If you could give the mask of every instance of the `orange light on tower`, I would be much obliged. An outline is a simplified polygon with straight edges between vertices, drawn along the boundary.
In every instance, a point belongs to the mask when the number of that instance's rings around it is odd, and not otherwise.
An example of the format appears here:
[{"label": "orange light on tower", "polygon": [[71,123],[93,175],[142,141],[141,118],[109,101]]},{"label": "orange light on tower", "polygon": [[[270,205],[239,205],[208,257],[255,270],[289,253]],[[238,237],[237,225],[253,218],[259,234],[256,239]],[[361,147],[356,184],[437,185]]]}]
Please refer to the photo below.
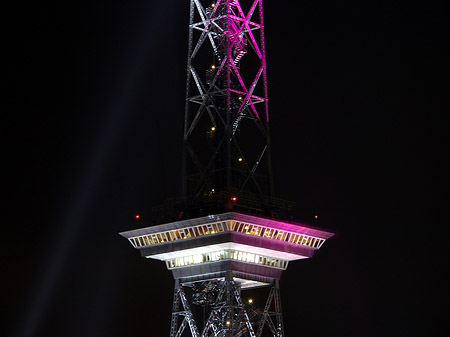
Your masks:
[{"label": "orange light on tower", "polygon": [[139,213],[138,215],[137,213],[135,216],[136,219],[139,219],[140,217]]},{"label": "orange light on tower", "polygon": [[236,202],[237,201],[237,197],[234,196],[230,198],[231,201]]}]

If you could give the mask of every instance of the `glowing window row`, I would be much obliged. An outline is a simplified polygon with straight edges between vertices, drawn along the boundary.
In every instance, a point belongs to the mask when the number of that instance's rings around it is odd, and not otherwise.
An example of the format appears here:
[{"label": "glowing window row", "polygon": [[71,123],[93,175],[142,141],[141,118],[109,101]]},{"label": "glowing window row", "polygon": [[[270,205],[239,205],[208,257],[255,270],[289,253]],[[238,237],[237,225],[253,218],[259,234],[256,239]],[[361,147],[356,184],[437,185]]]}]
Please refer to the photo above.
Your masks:
[{"label": "glowing window row", "polygon": [[244,233],[252,235],[259,236],[291,243],[303,245],[315,248],[320,248],[325,240],[309,236],[291,232],[279,230],[272,228],[268,228],[256,225],[233,221],[231,226],[233,231]]},{"label": "glowing window row", "polygon": [[129,239],[134,247],[141,247],[161,243],[173,241],[206,235],[227,231],[227,225],[226,221],[221,223],[214,223],[185,228],[176,230],[145,235]]},{"label": "glowing window row", "polygon": [[287,269],[288,261],[280,259],[264,256],[257,254],[233,250],[222,250],[220,251],[212,252],[170,259],[166,261],[167,268],[170,269],[205,263],[226,260],[235,260],[255,264],[268,266],[281,269]]},{"label": "glowing window row", "polygon": [[260,226],[246,223],[228,220],[221,222],[195,226],[181,229],[157,233],[135,237],[129,239],[132,244],[135,248],[173,241],[176,241],[189,238],[213,234],[228,231],[233,231],[267,238],[311,247],[319,249],[325,241],[324,239],[316,238],[311,236],[270,228]]}]

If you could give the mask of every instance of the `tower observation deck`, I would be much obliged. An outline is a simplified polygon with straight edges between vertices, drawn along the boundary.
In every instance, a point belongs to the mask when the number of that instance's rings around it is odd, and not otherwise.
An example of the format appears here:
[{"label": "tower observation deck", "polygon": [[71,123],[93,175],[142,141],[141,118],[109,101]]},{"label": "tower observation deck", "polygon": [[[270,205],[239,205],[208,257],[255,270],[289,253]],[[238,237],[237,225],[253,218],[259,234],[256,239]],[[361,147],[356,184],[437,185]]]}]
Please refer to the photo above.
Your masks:
[{"label": "tower observation deck", "polygon": [[[310,226],[274,218],[280,209],[286,208],[286,203],[274,198],[270,152],[269,121],[263,12],[263,0],[218,0],[212,3],[201,0],[190,0],[190,10],[184,138],[182,192],[181,201],[174,206],[178,211],[178,221],[127,231],[121,233],[143,257],[164,261],[175,280],[170,337],[192,336],[197,337],[284,336],[279,281],[282,273],[291,261],[309,258],[334,234]],[[256,308],[243,301],[242,291],[266,286],[267,297],[264,308]]]}]

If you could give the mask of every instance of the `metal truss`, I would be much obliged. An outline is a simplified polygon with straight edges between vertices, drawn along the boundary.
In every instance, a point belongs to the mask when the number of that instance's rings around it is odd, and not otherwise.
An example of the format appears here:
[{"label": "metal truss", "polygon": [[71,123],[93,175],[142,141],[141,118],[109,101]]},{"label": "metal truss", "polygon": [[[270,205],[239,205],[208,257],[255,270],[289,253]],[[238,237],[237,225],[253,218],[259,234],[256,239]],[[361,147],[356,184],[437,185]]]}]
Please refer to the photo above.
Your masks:
[{"label": "metal truss", "polygon": [[[175,280],[175,287],[170,337],[190,336],[195,337],[261,337],[265,331],[267,333],[263,336],[284,337],[279,286],[276,280],[272,286],[263,311],[248,308],[243,302],[240,288],[229,272],[224,280],[201,281],[194,284],[182,285],[179,280]],[[194,314],[190,305],[203,307],[203,312],[208,314],[203,321],[194,318]],[[190,287],[191,301],[188,301],[184,288]],[[185,329],[189,324],[189,330]],[[202,327],[201,332],[198,327]]]},{"label": "metal truss", "polygon": [[[258,337],[260,336],[265,326],[268,326],[270,330],[274,337],[283,337],[284,335],[283,321],[282,317],[281,302],[279,283],[277,279],[272,287],[266,303],[262,317],[259,326],[257,334]],[[274,310],[270,310],[273,305]],[[274,323],[273,317],[276,319]]]},{"label": "metal truss", "polygon": [[244,8],[238,0],[218,0],[214,3],[198,0],[190,0],[190,15],[184,135],[183,172],[183,197],[200,197],[221,191],[236,193],[249,192],[262,197],[272,196],[273,190],[270,149],[266,64],[264,34],[263,7],[262,0],[243,1]]}]

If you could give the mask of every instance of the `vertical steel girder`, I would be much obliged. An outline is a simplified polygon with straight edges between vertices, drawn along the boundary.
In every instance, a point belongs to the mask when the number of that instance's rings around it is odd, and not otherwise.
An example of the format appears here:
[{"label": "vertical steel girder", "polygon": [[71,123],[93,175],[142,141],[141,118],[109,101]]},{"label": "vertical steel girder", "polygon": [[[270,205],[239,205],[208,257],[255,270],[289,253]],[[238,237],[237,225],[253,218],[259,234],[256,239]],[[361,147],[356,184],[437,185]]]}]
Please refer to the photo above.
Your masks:
[{"label": "vertical steel girder", "polygon": [[[199,332],[188,301],[184,292],[183,288],[180,284],[178,280],[176,280],[175,283],[174,297],[172,317],[170,337],[181,337],[187,324],[189,325],[192,337],[200,337]],[[178,326],[178,320],[179,316],[185,316],[179,328]],[[179,306],[180,300],[184,310],[179,312]]]},{"label": "vertical steel girder", "polygon": [[[209,313],[208,318],[203,322],[195,319],[192,311],[190,302],[195,306],[192,299],[189,301],[183,288],[188,287],[193,288],[193,284],[187,285],[182,285],[179,280],[175,280],[175,287],[170,337],[179,337],[188,335],[194,337],[261,337],[264,331],[270,331],[270,335],[274,337],[284,337],[284,332],[282,319],[280,291],[278,281],[274,281],[271,287],[263,312],[259,316],[255,314],[250,315],[248,307],[245,306],[241,296],[241,290],[238,284],[234,280],[230,273],[222,281],[215,281],[215,299],[210,303],[204,305]],[[179,316],[184,316],[180,324]],[[197,328],[200,326],[204,327],[202,331]],[[180,303],[182,304],[183,310],[180,310]],[[188,324],[190,329],[186,330]]]},{"label": "vertical steel girder", "polygon": [[[279,283],[277,279],[272,287],[266,303],[259,327],[257,332],[257,336],[260,337],[265,326],[269,327],[274,337],[284,337],[284,331],[282,315],[281,306],[281,298],[280,294]],[[274,311],[269,310],[273,304],[274,306]],[[274,315],[276,324],[275,325],[272,319]]]},{"label": "vertical steel girder", "polygon": [[[272,197],[273,189],[270,152],[269,123],[263,13],[262,0],[250,0],[244,10],[239,0],[216,0],[212,5],[210,0],[190,0],[189,38],[187,68],[183,161],[183,197],[207,195],[211,190],[220,191],[246,191]],[[207,133],[209,129],[215,130],[210,132],[213,150],[205,151],[205,144],[198,135]]]}]

